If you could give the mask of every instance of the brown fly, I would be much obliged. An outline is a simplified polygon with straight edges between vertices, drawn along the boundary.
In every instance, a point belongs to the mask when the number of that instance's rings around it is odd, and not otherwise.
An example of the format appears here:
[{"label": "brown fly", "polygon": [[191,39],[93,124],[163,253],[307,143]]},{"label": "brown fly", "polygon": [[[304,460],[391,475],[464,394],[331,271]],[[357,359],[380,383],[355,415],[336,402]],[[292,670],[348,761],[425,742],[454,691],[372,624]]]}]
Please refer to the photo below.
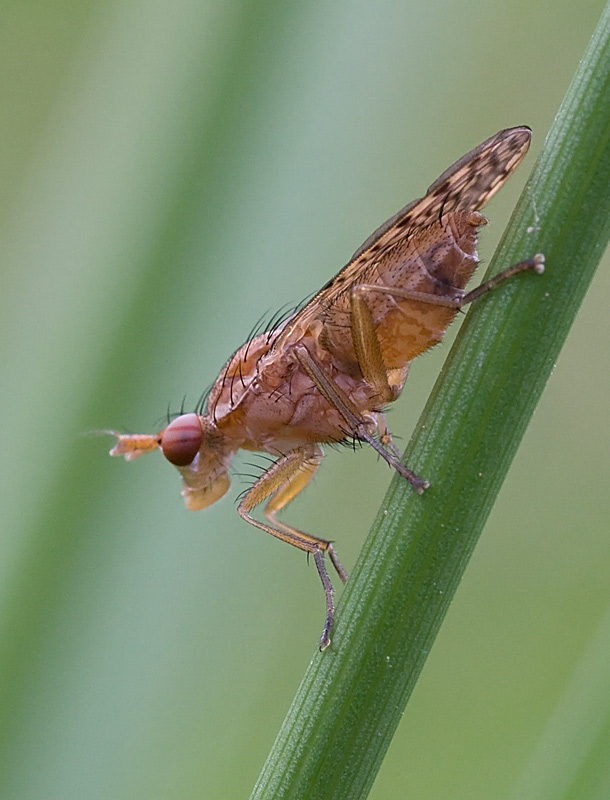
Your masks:
[{"label": "brown fly", "polygon": [[[352,439],[368,443],[421,494],[429,484],[404,465],[383,417],[383,409],[400,395],[412,360],[440,341],[459,309],[525,269],[542,273],[545,260],[540,254],[509,267],[470,292],[464,290],[477,265],[477,229],[487,221],[478,211],[500,188],[525,156],[531,137],[531,130],[524,126],[501,131],[458,160],[433,183],[424,197],[407,205],[364,242],[347,265],[302,308],[280,324],[248,341],[230,357],[209,394],[205,413],[182,413],[156,435],[116,435],[118,440],[110,453],[130,460],[158,448],[182,475],[182,494],[189,509],[198,510],[215,503],[229,489],[228,469],[238,449],[267,452],[276,459],[249,489],[237,507],[242,519],[313,556],[326,595],[326,617],[319,648],[327,648],[334,619],[333,589],[324,561],[325,552],[343,582],[348,578],[330,542],[278,520],[278,513],[310,482],[323,457],[322,445]],[[266,501],[263,523],[252,516],[253,508]]]}]

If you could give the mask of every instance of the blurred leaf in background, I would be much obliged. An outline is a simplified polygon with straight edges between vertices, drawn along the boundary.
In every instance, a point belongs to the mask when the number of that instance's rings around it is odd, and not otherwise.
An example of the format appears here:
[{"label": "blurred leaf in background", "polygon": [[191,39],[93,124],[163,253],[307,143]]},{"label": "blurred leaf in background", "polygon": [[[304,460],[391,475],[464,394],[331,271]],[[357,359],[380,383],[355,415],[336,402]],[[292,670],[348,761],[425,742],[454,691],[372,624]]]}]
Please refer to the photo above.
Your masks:
[{"label": "blurred leaf in background", "polygon": [[[322,604],[316,575],[303,556],[240,522],[233,501],[253,468],[237,462],[232,495],[200,515],[184,510],[176,472],[158,456],[128,465],[107,459],[108,440],[81,436],[91,429],[154,430],[170,407],[192,406],[262,313],[299,301],[331,277],[379,223],[424,190],[452,161],[500,128],[525,123],[533,127],[535,156],[604,3],[600,2],[410,3],[153,2],[148,1],[3,3],[0,85],[3,96],[0,317],[2,440],[0,592],[0,796],[8,800],[244,797],[251,787],[317,640]],[[579,678],[606,630],[609,496],[606,488],[610,431],[607,302],[610,280],[607,257],[538,410],[371,796],[375,798],[508,798],[537,762],[557,772],[557,756],[538,756],[555,723],[576,738],[595,740],[603,726],[594,702],[578,706],[579,686],[604,686],[597,659],[597,682]],[[330,453],[313,486],[295,503],[291,521],[337,540],[343,562],[351,566],[391,475],[370,453]],[[448,348],[446,344],[414,367],[404,398],[392,413],[392,427],[407,436]],[[492,223],[482,234],[481,255],[488,259],[530,167],[532,155],[487,211]]]}]

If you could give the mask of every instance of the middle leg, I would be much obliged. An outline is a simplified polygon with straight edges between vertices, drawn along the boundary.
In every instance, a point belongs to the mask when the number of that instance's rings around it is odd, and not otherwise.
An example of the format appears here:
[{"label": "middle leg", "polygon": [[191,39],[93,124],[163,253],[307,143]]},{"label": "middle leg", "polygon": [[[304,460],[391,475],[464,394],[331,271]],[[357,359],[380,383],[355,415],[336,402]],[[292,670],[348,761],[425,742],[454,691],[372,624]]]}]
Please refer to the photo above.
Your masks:
[{"label": "middle leg", "polygon": [[[310,353],[304,345],[297,345],[293,350],[303,368],[319,391],[340,414],[346,423],[348,430],[357,438],[367,442],[385,461],[410,482],[414,489],[420,494],[429,487],[429,483],[418,476],[402,463],[394,448],[389,449],[371,433],[371,420],[364,418],[349,398],[326,373],[322,367]],[[385,434],[386,441],[390,440],[389,433],[386,429]]]}]

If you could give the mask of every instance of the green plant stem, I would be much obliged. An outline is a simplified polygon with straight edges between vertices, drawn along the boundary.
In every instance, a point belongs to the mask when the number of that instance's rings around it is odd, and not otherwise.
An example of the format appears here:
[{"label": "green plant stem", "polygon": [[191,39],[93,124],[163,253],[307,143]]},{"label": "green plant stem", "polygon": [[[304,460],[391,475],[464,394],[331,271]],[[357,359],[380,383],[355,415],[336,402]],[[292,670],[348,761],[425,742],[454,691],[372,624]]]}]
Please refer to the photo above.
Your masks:
[{"label": "green plant stem", "polygon": [[489,274],[540,251],[546,254],[547,270],[543,276],[524,275],[478,301],[469,313],[407,449],[406,462],[432,484],[423,497],[416,496],[403,479],[395,477],[341,601],[332,646],[324,653],[314,655],[253,792],[252,798],[362,798],[366,797],[513,457],[610,236],[610,5],[604,12],[554,122],[541,155],[492,262]]}]

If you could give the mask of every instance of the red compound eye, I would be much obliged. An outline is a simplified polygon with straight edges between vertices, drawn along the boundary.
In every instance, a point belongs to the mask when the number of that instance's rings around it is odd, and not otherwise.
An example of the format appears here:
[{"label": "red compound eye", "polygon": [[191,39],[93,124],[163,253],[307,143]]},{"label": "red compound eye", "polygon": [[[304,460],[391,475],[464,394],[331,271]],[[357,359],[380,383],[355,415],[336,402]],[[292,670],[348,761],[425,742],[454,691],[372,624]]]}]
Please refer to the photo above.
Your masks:
[{"label": "red compound eye", "polygon": [[175,466],[186,466],[192,463],[200,448],[202,440],[202,430],[198,414],[190,413],[179,416],[171,422],[163,432],[161,442],[161,448],[164,455]]}]

